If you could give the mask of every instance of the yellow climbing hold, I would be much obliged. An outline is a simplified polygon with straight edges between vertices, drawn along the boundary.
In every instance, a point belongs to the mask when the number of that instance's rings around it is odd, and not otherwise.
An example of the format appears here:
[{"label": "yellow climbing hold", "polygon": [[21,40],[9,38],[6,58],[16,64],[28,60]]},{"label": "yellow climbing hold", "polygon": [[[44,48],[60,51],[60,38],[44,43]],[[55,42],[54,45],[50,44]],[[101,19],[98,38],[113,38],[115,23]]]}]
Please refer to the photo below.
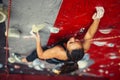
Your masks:
[{"label": "yellow climbing hold", "polygon": [[39,31],[45,27],[45,24],[41,24],[39,25],[33,25],[32,28],[32,32],[36,32],[35,33]]}]

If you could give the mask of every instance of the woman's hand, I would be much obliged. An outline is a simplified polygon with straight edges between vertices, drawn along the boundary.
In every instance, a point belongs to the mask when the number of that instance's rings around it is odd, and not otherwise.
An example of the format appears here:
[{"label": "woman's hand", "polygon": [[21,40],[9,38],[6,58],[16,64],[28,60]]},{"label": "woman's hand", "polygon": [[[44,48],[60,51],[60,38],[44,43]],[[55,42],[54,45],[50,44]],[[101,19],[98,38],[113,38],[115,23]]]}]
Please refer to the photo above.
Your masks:
[{"label": "woman's hand", "polygon": [[40,41],[40,36],[38,31],[35,35],[35,37],[36,41]]},{"label": "woman's hand", "polygon": [[30,34],[37,40],[35,41],[40,41],[40,37],[39,32],[34,33],[34,32],[31,31]]},{"label": "woman's hand", "polygon": [[93,20],[97,19],[101,19],[103,17],[104,13],[105,12],[103,7],[96,7],[96,11],[98,11],[94,13],[92,17]]}]

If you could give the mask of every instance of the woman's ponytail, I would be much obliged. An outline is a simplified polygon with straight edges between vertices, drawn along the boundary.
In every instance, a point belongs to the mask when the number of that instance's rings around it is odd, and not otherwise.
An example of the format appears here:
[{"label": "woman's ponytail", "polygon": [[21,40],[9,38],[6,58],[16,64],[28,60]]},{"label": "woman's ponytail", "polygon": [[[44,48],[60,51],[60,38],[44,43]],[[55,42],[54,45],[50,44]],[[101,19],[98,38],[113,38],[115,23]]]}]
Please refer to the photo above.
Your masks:
[{"label": "woman's ponytail", "polygon": [[54,71],[52,71],[56,74],[62,74],[69,73],[78,69],[78,64],[75,62],[69,61],[71,62],[67,62],[63,63],[60,67],[59,65],[59,68],[54,69]]}]

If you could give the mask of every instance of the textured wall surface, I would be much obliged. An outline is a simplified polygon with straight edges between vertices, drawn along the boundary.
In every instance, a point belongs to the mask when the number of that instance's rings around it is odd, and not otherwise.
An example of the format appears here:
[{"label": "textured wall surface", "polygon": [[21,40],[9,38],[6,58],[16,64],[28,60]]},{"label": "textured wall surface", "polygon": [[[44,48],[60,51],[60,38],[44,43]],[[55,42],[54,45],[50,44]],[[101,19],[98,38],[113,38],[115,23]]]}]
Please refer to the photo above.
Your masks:
[{"label": "textured wall surface", "polygon": [[[56,19],[56,17],[59,11],[60,5],[61,7],[62,0],[12,0],[11,14],[10,23],[10,28],[15,28],[17,29],[21,32],[20,37],[21,38],[11,38],[10,36],[9,41],[9,47],[11,47],[10,53],[15,52],[17,52],[23,54],[32,50],[35,48],[35,40],[33,39],[24,39],[24,36],[26,36],[30,35],[30,32],[32,28],[32,25],[37,24],[42,24],[46,22],[52,25],[53,25]],[[50,36],[50,32],[46,28],[42,30],[41,37],[42,44],[43,46],[47,44],[49,36]],[[8,0],[3,0],[4,6],[8,6]]]}]

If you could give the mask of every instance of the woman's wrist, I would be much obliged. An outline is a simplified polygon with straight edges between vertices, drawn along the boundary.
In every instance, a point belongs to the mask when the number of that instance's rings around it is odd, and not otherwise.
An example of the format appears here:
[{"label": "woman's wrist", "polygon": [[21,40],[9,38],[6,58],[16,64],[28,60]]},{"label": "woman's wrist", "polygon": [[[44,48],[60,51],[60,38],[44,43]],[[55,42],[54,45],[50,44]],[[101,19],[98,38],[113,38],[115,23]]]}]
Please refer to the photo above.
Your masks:
[{"label": "woman's wrist", "polygon": [[98,19],[94,19],[95,22],[100,22],[100,18],[96,18]]},{"label": "woman's wrist", "polygon": [[40,42],[40,39],[36,39],[36,42]]}]

